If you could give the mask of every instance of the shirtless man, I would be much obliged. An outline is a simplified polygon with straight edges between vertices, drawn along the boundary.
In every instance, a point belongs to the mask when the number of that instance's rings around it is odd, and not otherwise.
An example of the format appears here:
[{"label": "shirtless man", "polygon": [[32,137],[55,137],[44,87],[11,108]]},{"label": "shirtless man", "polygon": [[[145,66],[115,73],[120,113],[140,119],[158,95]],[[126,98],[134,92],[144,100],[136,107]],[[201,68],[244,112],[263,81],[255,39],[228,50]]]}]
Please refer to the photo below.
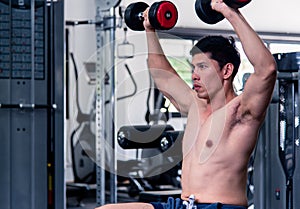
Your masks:
[{"label": "shirtless man", "polygon": [[[229,7],[220,0],[212,0],[211,7],[222,14],[233,27],[241,42],[245,53],[254,68],[254,72],[247,81],[242,94],[236,95],[232,82],[240,63],[238,53],[235,49],[233,41],[219,36],[207,37],[197,43],[191,51],[193,71],[192,77],[194,88],[189,88],[166,60],[154,30],[149,23],[146,10],[144,14],[144,24],[147,36],[148,48],[148,63],[151,74],[157,86],[170,100],[180,112],[187,115],[187,123],[182,147],[183,157],[181,182],[182,186],[181,200],[168,199],[168,203],[129,203],[104,205],[101,209],[150,209],[163,208],[174,209],[189,208],[183,205],[184,200],[191,198],[195,202],[196,208],[203,208],[209,206],[209,208],[247,208],[246,190],[247,168],[248,161],[256,143],[260,127],[265,117],[266,111],[271,99],[276,79],[276,64],[272,55],[253,29],[249,25],[240,12]],[[212,203],[210,205],[200,203]]]}]

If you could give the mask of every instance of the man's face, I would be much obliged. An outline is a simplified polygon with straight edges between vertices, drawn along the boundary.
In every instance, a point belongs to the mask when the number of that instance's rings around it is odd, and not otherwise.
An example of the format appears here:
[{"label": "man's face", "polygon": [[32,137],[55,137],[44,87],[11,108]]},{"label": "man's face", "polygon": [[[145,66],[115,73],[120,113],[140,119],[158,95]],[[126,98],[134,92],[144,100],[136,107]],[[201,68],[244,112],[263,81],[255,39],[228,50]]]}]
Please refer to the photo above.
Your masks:
[{"label": "man's face", "polygon": [[191,65],[192,63],[193,70],[192,77],[194,90],[196,91],[199,98],[211,100],[218,91],[223,88],[222,83],[223,79],[222,78],[222,71],[221,71],[217,61],[214,60],[209,58],[209,53],[198,53],[193,56]]}]

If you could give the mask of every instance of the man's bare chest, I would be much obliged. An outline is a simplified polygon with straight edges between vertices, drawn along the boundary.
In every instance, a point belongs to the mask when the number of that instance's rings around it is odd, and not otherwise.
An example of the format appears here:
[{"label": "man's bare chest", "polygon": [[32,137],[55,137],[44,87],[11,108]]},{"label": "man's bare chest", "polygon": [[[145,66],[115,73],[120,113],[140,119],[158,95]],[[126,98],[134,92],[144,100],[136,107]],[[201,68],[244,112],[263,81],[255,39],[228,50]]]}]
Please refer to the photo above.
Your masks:
[{"label": "man's bare chest", "polygon": [[191,153],[196,153],[198,157],[197,157],[201,162],[205,162],[211,157],[213,153],[217,151],[218,147],[224,146],[232,133],[236,130],[235,127],[238,123],[237,111],[230,106],[225,106],[225,107],[213,112],[214,113],[209,114],[203,111],[196,111],[188,117],[184,140],[183,141],[183,153],[187,155]]}]

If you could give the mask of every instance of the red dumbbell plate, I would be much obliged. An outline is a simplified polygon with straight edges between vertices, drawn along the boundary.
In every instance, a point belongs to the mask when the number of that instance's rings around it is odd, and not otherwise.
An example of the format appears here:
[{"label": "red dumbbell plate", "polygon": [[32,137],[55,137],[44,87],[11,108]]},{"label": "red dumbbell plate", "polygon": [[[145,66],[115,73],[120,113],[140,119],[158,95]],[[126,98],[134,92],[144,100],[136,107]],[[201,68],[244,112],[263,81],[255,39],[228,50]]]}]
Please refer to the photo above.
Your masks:
[{"label": "red dumbbell plate", "polygon": [[176,6],[172,3],[168,1],[160,1],[162,2],[157,2],[152,5],[149,10],[149,20],[152,26],[157,29],[163,30],[167,30],[172,28],[176,25],[178,17],[178,12]]}]

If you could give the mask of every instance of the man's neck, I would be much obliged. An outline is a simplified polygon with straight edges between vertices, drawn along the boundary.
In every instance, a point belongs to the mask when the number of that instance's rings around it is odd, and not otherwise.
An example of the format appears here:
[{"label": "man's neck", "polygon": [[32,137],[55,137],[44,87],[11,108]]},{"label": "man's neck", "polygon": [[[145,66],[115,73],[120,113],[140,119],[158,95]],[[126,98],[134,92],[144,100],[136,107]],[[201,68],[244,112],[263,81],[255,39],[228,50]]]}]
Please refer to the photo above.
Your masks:
[{"label": "man's neck", "polygon": [[226,91],[227,92],[221,91],[212,98],[212,100],[207,100],[207,111],[213,112],[223,107],[233,99],[237,96],[233,89],[232,90]]}]

